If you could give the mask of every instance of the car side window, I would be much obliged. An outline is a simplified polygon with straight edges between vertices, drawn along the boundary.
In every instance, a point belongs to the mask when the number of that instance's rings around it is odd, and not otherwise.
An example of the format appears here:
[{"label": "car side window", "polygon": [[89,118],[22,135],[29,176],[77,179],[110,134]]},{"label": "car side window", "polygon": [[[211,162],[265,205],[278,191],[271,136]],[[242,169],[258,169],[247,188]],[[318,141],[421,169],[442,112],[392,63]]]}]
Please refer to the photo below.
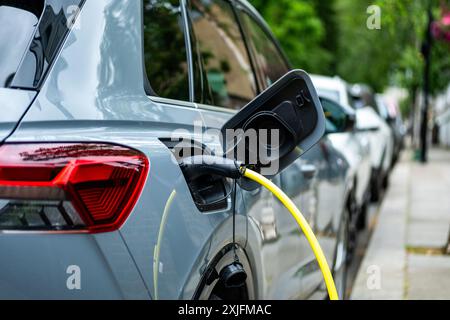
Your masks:
[{"label": "car side window", "polygon": [[144,47],[144,57],[145,69],[148,79],[150,87],[146,90],[148,94],[157,95],[162,97],[185,101],[189,101],[189,84],[187,54],[180,4],[178,0],[144,0],[144,25],[143,29]]},{"label": "car side window", "polygon": [[239,10],[239,15],[254,53],[257,66],[256,66],[258,75],[262,82],[263,89],[268,87],[288,72],[289,68],[282,54],[273,40],[263,28],[248,13],[242,10]]},{"label": "car side window", "polygon": [[347,118],[345,113],[339,105],[327,99],[321,99],[321,103],[323,108],[326,119],[326,131],[330,133],[342,131],[345,127]]},{"label": "car side window", "polygon": [[[234,109],[239,109],[252,100],[257,94],[256,89],[255,78],[247,51],[236,17],[230,3],[223,0],[204,1],[200,0],[190,0],[189,5],[189,11],[192,28],[195,34],[193,46],[193,52],[198,52],[200,57],[203,70],[200,74],[204,74],[204,89],[209,92],[203,98],[196,96],[196,102]],[[195,81],[196,87],[199,82]]]}]

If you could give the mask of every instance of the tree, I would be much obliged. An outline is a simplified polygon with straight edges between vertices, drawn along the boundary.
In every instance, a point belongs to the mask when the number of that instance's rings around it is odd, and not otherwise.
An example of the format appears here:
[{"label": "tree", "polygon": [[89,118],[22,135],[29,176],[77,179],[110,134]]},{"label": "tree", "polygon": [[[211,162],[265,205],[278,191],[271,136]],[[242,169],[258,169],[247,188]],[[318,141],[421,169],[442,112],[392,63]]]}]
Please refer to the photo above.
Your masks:
[{"label": "tree", "polygon": [[326,35],[326,30],[323,22],[318,14],[316,4],[320,0],[305,0],[301,1],[283,0],[253,0],[252,3],[264,17],[279,40],[284,50],[292,63],[294,67],[304,69],[312,73],[329,73],[332,62],[333,56],[323,45]]},{"label": "tree", "polygon": [[[440,7],[443,2],[450,4],[449,0],[300,0],[251,0],[255,7],[260,11],[271,27],[294,66],[302,68],[311,73],[318,73],[328,75],[339,75],[350,83],[360,82],[369,84],[377,91],[383,91],[387,85],[396,85],[404,87],[410,91],[412,96],[422,86],[423,76],[423,58],[421,49],[427,22],[426,10],[428,2],[432,2],[436,18],[440,13]],[[436,93],[446,87],[450,81],[450,63],[449,44],[442,42],[436,42],[433,49],[431,76],[431,92]],[[368,13],[367,9],[372,5],[377,5],[381,10],[381,29],[370,30],[367,26]]]},{"label": "tree", "polygon": [[381,29],[376,29],[372,30],[368,28],[367,23],[369,16],[366,9],[373,5],[373,0],[339,0],[337,8],[339,25],[341,26],[339,36],[338,63],[338,74],[351,83],[360,82],[367,83],[377,91],[382,91],[384,87],[388,84],[390,76],[390,72],[394,67],[396,61],[398,61],[400,54],[395,38],[395,34],[389,33],[385,27],[387,11],[382,9],[381,24]]},{"label": "tree", "polygon": [[322,40],[320,44],[329,56],[329,68],[322,73],[333,76],[337,73],[338,58],[336,54],[339,46],[338,35],[340,33],[337,8],[335,0],[322,1],[320,0],[315,0],[314,3],[315,9],[324,27],[325,31],[325,35]]}]

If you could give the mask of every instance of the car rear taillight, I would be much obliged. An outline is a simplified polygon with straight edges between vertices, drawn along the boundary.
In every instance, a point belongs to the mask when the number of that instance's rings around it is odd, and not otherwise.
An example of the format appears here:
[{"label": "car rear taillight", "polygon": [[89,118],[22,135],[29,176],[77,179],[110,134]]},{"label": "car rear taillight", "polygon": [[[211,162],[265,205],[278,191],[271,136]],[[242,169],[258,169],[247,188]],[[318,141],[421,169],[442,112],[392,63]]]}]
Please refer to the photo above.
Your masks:
[{"label": "car rear taillight", "polygon": [[95,143],[44,143],[42,144],[6,144],[0,147],[0,230],[89,232],[93,233],[117,230],[128,217],[141,193],[148,173],[149,163],[145,155],[135,150],[115,145]]}]

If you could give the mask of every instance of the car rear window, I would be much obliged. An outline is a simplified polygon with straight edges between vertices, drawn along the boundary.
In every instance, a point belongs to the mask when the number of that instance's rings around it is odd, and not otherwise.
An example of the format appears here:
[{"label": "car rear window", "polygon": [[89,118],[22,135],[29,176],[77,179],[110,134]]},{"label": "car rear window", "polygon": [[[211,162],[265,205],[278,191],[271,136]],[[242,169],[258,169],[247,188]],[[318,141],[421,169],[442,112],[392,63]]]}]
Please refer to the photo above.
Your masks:
[{"label": "car rear window", "polygon": [[30,42],[34,35],[39,18],[43,10],[43,1],[0,1],[0,50],[1,54],[0,63],[0,87],[8,87],[12,80],[28,47]]},{"label": "car rear window", "polygon": [[80,10],[85,0],[0,0],[0,87],[7,87],[33,89],[39,88],[45,74],[54,59]]},{"label": "car rear window", "polygon": [[146,88],[147,93],[151,95],[155,95],[176,100],[189,101],[189,87],[187,54],[181,7],[178,0],[144,0],[144,23],[143,30],[145,70],[149,81],[150,88]]}]

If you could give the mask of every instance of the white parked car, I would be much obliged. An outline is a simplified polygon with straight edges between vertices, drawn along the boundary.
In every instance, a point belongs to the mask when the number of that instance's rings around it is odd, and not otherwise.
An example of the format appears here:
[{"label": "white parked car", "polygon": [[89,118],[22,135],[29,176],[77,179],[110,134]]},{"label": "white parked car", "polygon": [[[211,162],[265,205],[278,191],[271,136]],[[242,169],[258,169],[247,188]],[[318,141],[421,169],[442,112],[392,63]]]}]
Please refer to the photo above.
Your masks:
[{"label": "white parked car", "polygon": [[347,161],[349,165],[347,179],[351,181],[353,186],[352,190],[351,201],[349,205],[351,213],[351,218],[349,228],[349,253],[351,254],[356,245],[357,231],[365,227],[367,208],[370,201],[371,160],[369,139],[361,135],[356,127],[356,113],[351,107],[341,105],[335,101],[324,97],[320,97],[323,108],[327,119],[326,128],[326,134],[335,149],[339,150]]},{"label": "white parked car", "polygon": [[392,167],[394,156],[394,143],[395,139],[393,130],[383,117],[383,113],[380,110],[382,106],[378,106],[376,97],[372,90],[367,85],[359,84],[354,84],[349,91],[352,101],[357,113],[357,126],[358,130],[363,131],[369,138],[371,142],[372,172],[372,201],[378,201],[382,190],[386,188],[388,184],[389,174]]},{"label": "white parked car", "polygon": [[329,132],[328,136],[331,142],[336,149],[342,152],[350,166],[351,177],[354,181],[354,200],[353,217],[351,225],[360,229],[365,226],[365,219],[367,207],[370,199],[371,187],[370,189],[371,173],[371,152],[370,141],[367,135],[359,132],[356,121],[357,121],[355,110],[349,104],[350,102],[346,83],[342,79],[313,75],[312,79],[321,100],[326,116],[329,112],[333,113],[333,118],[337,118],[337,114],[342,113],[353,119],[356,123],[345,132],[337,133]]},{"label": "white parked car", "polygon": [[393,134],[389,127],[386,123],[369,104],[371,93],[364,86],[360,85],[353,86],[350,91],[350,86],[342,79],[338,77],[329,77],[317,75],[313,75],[312,79],[319,96],[328,98],[333,100],[344,106],[350,106],[356,111],[356,127],[358,134],[356,135],[363,145],[368,139],[370,146],[371,170],[370,188],[372,201],[378,201],[383,187],[387,185],[389,173],[393,155]]},{"label": "white parked car", "polygon": [[375,201],[379,200],[380,193],[387,185],[394,152],[394,137],[391,128],[371,106],[366,106],[356,110],[356,115],[357,121],[356,127],[362,134],[367,136],[370,141],[372,169],[372,200]]},{"label": "white parked car", "polygon": [[352,102],[352,98],[349,91],[349,87],[347,83],[342,79],[338,77],[331,77],[319,75],[311,75],[311,78],[316,89],[320,97],[328,98],[337,102],[343,106],[349,106],[353,107]]}]

